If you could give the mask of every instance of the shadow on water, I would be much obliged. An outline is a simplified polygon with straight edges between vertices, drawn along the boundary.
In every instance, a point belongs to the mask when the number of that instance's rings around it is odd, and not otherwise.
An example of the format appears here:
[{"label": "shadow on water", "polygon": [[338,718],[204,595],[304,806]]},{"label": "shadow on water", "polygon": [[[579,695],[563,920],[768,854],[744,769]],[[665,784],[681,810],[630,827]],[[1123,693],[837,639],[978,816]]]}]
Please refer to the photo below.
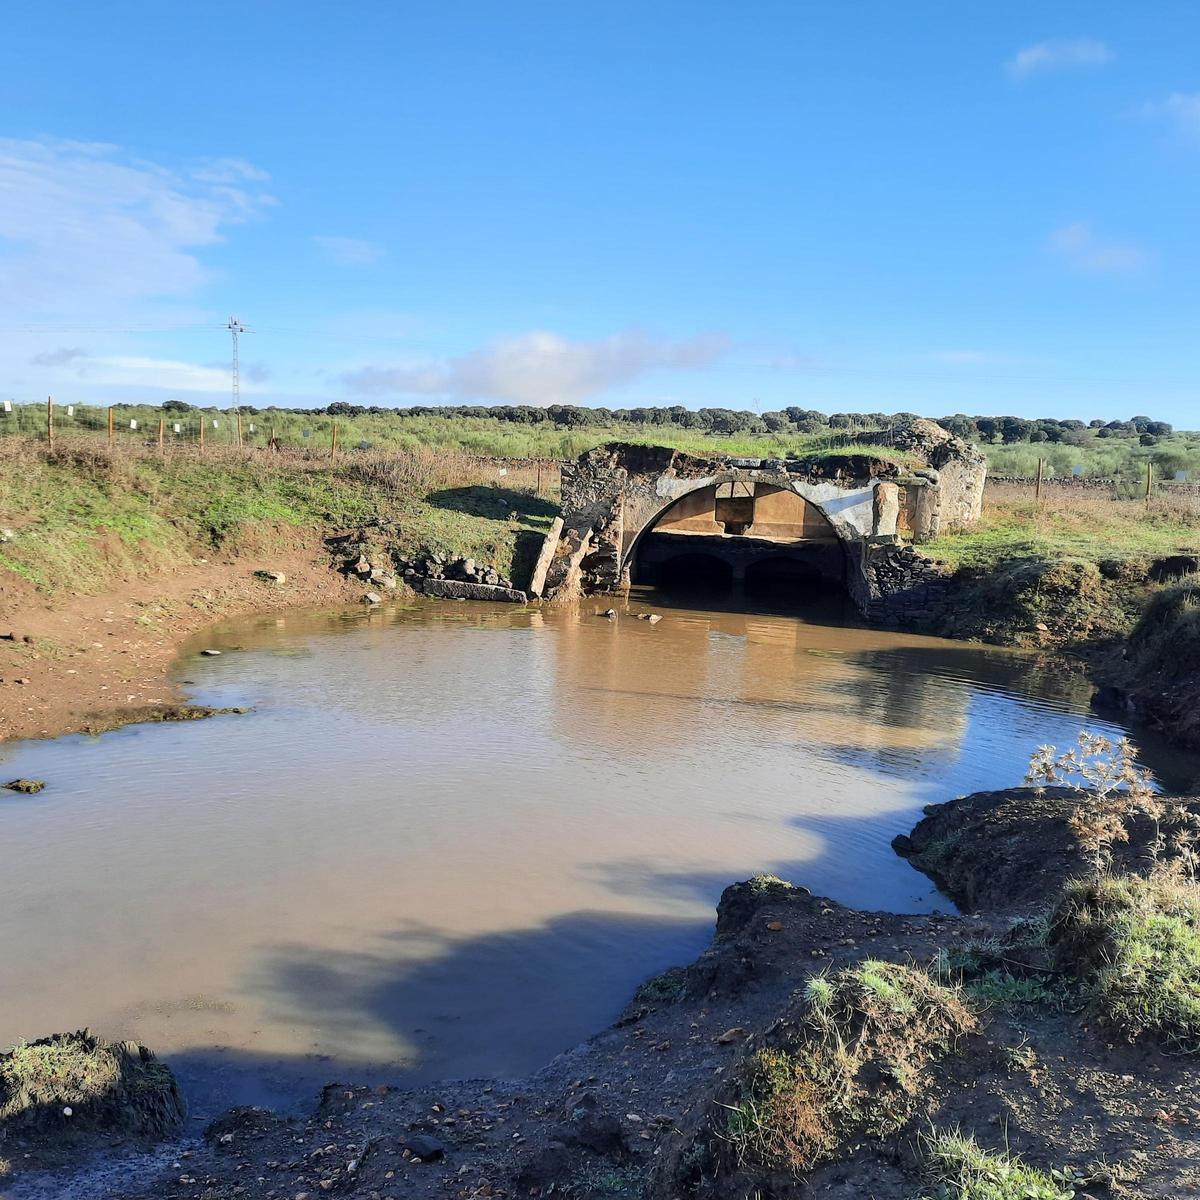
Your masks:
[{"label": "shadow on water", "polygon": [[[258,1104],[283,1110],[299,1108],[329,1082],[408,1085],[465,1077],[520,1078],[610,1026],[641,983],[670,966],[689,964],[710,943],[715,923],[715,907],[709,916],[669,916],[598,910],[567,912],[531,927],[458,938],[417,920],[400,923],[368,952],[282,944],[263,949],[244,981],[245,991],[261,999],[271,1021],[311,1030],[327,1043],[349,1042],[366,1027],[406,1046],[401,1057],[377,1062],[327,1055],[273,1056],[202,1045],[165,1056],[184,1086],[194,1120],[207,1120],[234,1104]],[[850,903],[862,880],[848,877],[831,849],[857,838],[881,836],[874,821],[831,813],[812,825],[819,830],[818,852],[802,860],[746,864],[741,871],[683,871],[667,869],[650,857],[595,864],[586,874],[616,896],[676,901],[685,910],[712,905],[729,884],[759,873],[774,874]],[[905,911],[954,910],[925,877],[912,869],[910,895],[882,897],[884,903]]]}]

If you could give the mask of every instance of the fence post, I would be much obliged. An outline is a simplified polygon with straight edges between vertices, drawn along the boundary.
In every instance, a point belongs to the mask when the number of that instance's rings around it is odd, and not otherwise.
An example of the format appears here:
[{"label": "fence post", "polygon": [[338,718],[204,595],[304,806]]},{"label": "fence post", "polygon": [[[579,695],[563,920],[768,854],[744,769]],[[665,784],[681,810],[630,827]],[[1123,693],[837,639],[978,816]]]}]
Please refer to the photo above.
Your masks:
[{"label": "fence post", "polygon": [[239,448],[243,446],[243,437],[242,416],[239,408],[236,412],[237,434]]},{"label": "fence post", "polygon": [[158,448],[161,455],[164,450],[165,420],[165,414],[160,414],[158,433]]},{"label": "fence post", "polygon": [[1153,464],[1152,460],[1147,460],[1147,467],[1145,491],[1145,506],[1148,512],[1150,505],[1153,482]]},{"label": "fence post", "polygon": [[332,423],[331,430],[331,453],[330,457],[332,462],[336,459],[337,445],[337,426],[336,421]]},{"label": "fence post", "polygon": [[205,418],[202,410],[201,412],[199,428],[199,450],[201,454],[203,454],[205,442]]},{"label": "fence post", "polygon": [[112,406],[109,406],[107,412],[107,439],[110,450],[113,444],[114,434],[114,410]]},{"label": "fence post", "polygon": [[542,476],[541,473],[541,463],[539,459],[537,466],[537,476],[536,495],[540,497],[541,491]]},{"label": "fence post", "polygon": [[52,450],[54,438],[53,421],[53,401],[52,396],[48,396],[47,401],[47,434],[48,448]]},{"label": "fence post", "polygon": [[1037,467],[1037,472],[1035,488],[1035,504],[1040,503],[1042,488],[1044,460],[1039,456]]}]

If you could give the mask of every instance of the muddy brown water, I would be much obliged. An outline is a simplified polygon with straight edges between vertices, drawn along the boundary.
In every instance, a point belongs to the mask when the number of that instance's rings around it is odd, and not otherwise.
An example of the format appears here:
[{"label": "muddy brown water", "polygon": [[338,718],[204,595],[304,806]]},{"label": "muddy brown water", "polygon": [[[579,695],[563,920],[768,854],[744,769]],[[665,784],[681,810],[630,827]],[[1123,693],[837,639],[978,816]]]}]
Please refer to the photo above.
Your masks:
[{"label": "muddy brown water", "polygon": [[[607,1024],[646,976],[693,957],[710,939],[714,905],[726,883],[768,870],[857,907],[912,911],[951,906],[889,848],[928,802],[1020,781],[1031,751],[1042,742],[1068,743],[1080,727],[1122,731],[1085,713],[1090,689],[1080,678],[1016,653],[856,627],[835,611],[774,615],[664,608],[658,625],[634,619],[638,601],[611,622],[591,603],[578,612],[416,601],[370,610],[291,614],[229,623],[203,639],[220,657],[184,656],[177,669],[204,703],[254,705],[249,715],[12,746],[0,771],[48,780],[43,794],[0,801],[5,867],[0,879],[0,1043],[79,1027],[152,1045],[176,1067],[201,1117],[231,1103],[297,1104],[333,1078],[369,1081],[525,1073]],[[1182,786],[1196,765],[1143,745],[1144,758],[1168,786]]]}]

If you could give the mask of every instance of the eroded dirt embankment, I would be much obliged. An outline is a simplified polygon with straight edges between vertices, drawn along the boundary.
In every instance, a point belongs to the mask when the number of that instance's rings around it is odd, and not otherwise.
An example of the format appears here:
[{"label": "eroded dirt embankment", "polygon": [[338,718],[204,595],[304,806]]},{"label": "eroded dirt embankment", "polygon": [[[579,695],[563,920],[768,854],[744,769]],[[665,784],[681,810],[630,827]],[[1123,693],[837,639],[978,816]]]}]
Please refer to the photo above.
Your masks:
[{"label": "eroded dirt embankment", "polygon": [[[1065,825],[1068,796],[1017,789],[935,805],[903,846],[913,856],[934,855],[940,879],[976,911],[969,915],[860,913],[768,876],[733,885],[722,895],[713,944],[694,962],[645,982],[617,1024],[522,1081],[452,1081],[407,1089],[330,1084],[309,1116],[285,1118],[258,1109],[227,1113],[151,1182],[129,1175],[57,1177],[62,1195],[278,1199],[339,1194],[384,1198],[599,1197],[718,1200],[749,1196],[893,1200],[931,1193],[929,1133],[960,1128],[990,1153],[1021,1153],[1033,1169],[1067,1172],[1078,1196],[1157,1198],[1200,1194],[1200,1060],[1149,1036],[1131,1041],[1094,1009],[1044,942],[1040,958],[1025,953],[1043,910],[1064,882],[1089,870],[1088,859]],[[745,1124],[764,1077],[778,1127],[770,1138]],[[1125,853],[1134,867],[1147,860],[1150,830],[1133,821]]]},{"label": "eroded dirt embankment", "polygon": [[[222,618],[293,607],[353,603],[361,598],[363,587],[334,573],[322,538],[315,533],[269,552],[200,560],[174,572],[131,581],[119,589],[98,595],[79,595],[49,603],[30,592],[12,598],[0,620],[0,741],[57,736],[68,732],[97,731],[136,721],[186,719],[181,690],[169,671],[181,649],[209,625]],[[268,571],[283,575],[283,583],[265,577]]]}]

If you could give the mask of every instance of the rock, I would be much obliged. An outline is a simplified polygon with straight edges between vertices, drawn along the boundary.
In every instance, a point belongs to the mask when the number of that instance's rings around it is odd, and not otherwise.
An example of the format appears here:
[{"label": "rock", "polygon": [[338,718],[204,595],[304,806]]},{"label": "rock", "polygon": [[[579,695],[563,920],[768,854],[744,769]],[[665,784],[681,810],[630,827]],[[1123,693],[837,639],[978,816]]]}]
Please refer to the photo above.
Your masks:
[{"label": "rock", "polygon": [[462,560],[461,569],[468,576],[476,574],[476,564],[474,558],[466,558]]},{"label": "rock", "polygon": [[382,599],[377,593],[368,591],[362,597],[362,603],[369,605],[373,605],[381,603]]},{"label": "rock", "polygon": [[207,657],[220,656],[222,652],[216,649],[207,648],[200,651],[200,654]]},{"label": "rock", "polygon": [[23,778],[17,778],[3,785],[5,789],[25,794],[36,794],[44,789],[44,781],[35,779]]},{"label": "rock", "polygon": [[492,585],[462,581],[427,578],[419,581],[414,580],[414,585],[426,595],[450,599],[464,599],[506,602],[523,604],[527,603],[526,592]]},{"label": "rock", "polygon": [[661,615],[656,613],[637,613],[637,619],[645,621],[651,624],[655,624],[662,620]]},{"label": "rock", "polygon": [[286,582],[286,575],[282,572],[267,570],[257,570],[253,573],[256,578],[275,583],[282,584]]},{"label": "rock", "polygon": [[580,1145],[600,1155],[615,1157],[622,1157],[627,1149],[624,1132],[618,1119],[610,1114],[600,1112],[588,1112],[575,1121],[573,1131],[574,1140]]},{"label": "rock", "polygon": [[715,1040],[716,1042],[723,1045],[735,1042],[745,1037],[746,1032],[743,1027],[733,1027],[720,1034]]},{"label": "rock", "polygon": [[371,569],[371,565],[368,559],[364,556],[360,556],[354,565],[353,570],[358,574],[362,576],[369,576]]},{"label": "rock", "polygon": [[16,536],[15,531],[10,528],[0,528],[0,543],[7,543],[13,541]]},{"label": "rock", "polygon": [[413,1157],[424,1163],[444,1158],[446,1145],[431,1136],[419,1133],[402,1134],[398,1139],[401,1146],[410,1151]]},{"label": "rock", "polygon": [[520,1194],[527,1195],[534,1189],[540,1189],[566,1176],[570,1166],[568,1153],[565,1146],[557,1142],[551,1142],[525,1162],[518,1171],[515,1182]]}]

